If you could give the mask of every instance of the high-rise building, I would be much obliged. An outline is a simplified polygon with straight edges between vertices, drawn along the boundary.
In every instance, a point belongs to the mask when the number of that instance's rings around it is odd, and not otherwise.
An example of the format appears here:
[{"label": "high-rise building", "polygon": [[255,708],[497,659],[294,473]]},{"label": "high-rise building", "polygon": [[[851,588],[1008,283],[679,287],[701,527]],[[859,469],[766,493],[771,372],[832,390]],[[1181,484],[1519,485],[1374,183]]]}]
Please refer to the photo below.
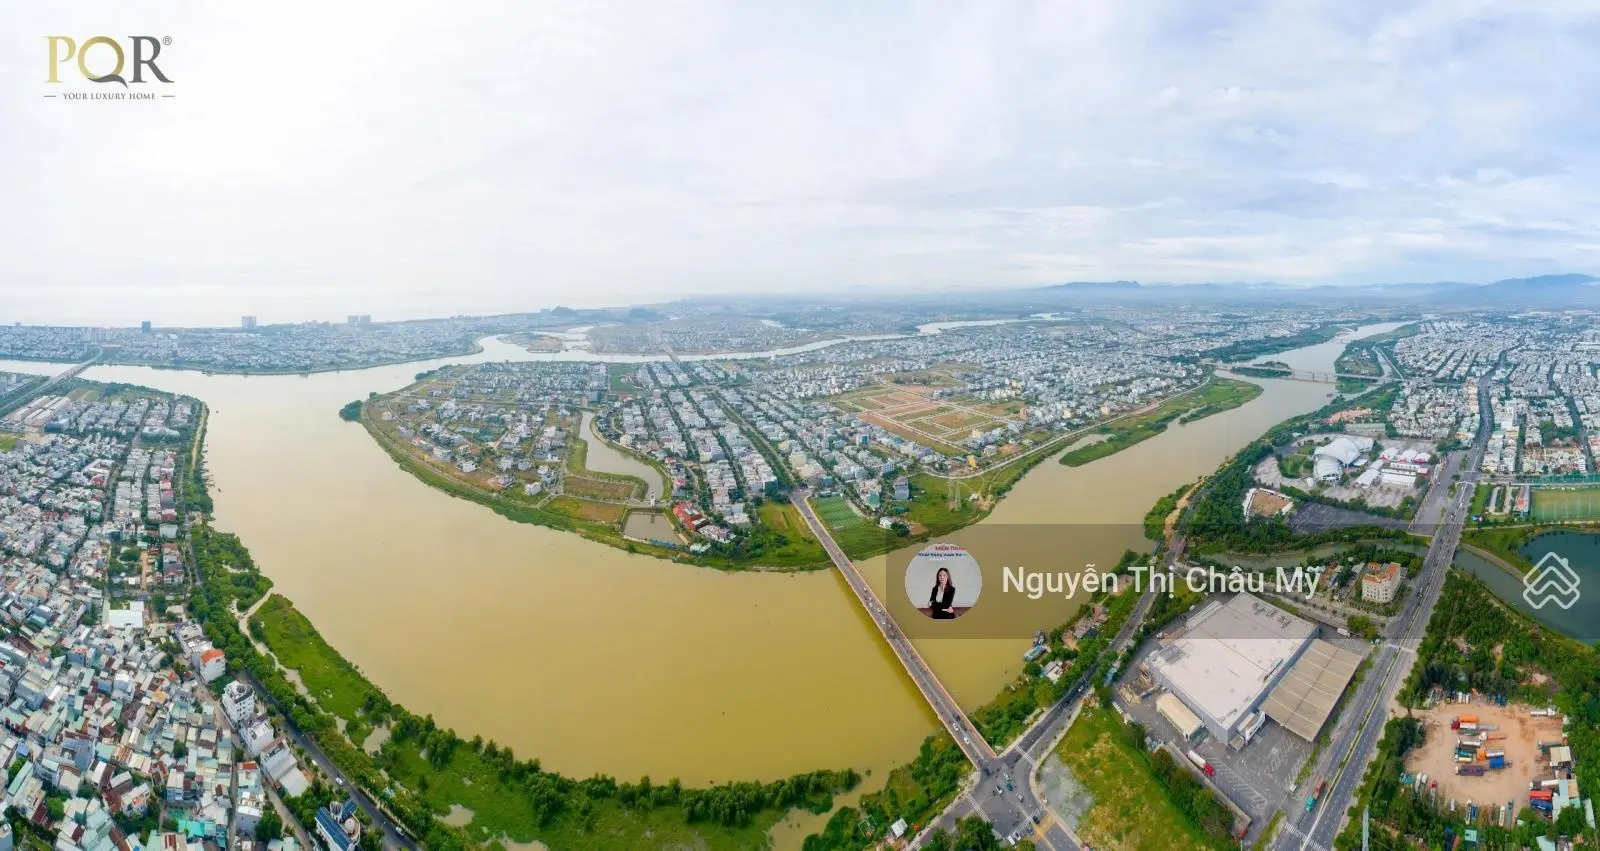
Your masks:
[{"label": "high-rise building", "polygon": [[152,321],[146,320],[141,322],[141,332],[147,334],[152,333]]},{"label": "high-rise building", "polygon": [[347,316],[347,324],[353,326],[365,326],[371,324],[371,315],[367,314],[352,314]]},{"label": "high-rise building", "polygon": [[254,329],[257,325],[257,317],[252,315],[248,315],[241,317],[241,328],[246,329]]}]

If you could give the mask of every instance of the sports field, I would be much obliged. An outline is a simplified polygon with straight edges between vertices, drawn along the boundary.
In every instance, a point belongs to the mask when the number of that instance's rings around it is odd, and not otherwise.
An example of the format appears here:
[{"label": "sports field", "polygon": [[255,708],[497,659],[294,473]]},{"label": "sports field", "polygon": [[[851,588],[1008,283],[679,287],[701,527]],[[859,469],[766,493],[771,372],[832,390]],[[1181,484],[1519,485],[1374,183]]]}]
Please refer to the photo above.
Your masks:
[{"label": "sports field", "polygon": [[1535,488],[1532,492],[1531,516],[1536,521],[1586,520],[1600,519],[1600,486],[1567,488]]},{"label": "sports field", "polygon": [[819,518],[823,520],[829,528],[836,530],[847,529],[862,524],[863,519],[853,511],[842,496],[831,496],[813,500],[813,505]]}]

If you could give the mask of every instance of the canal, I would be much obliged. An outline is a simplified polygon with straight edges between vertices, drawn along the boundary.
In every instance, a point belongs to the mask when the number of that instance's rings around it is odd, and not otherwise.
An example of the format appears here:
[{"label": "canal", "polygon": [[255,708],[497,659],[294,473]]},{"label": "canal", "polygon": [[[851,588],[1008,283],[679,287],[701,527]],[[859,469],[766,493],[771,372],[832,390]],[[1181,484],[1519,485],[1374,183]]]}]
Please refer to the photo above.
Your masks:
[{"label": "canal", "polygon": [[1496,595],[1544,626],[1588,644],[1594,644],[1600,637],[1600,592],[1592,589],[1600,589],[1600,534],[1559,530],[1536,535],[1519,548],[1519,553],[1531,563],[1537,564],[1550,553],[1563,557],[1579,578],[1579,597],[1571,608],[1564,609],[1552,602],[1536,608],[1523,596],[1524,587],[1522,579],[1497,562],[1465,548],[1459,550],[1454,561],[1455,566],[1481,580]]}]

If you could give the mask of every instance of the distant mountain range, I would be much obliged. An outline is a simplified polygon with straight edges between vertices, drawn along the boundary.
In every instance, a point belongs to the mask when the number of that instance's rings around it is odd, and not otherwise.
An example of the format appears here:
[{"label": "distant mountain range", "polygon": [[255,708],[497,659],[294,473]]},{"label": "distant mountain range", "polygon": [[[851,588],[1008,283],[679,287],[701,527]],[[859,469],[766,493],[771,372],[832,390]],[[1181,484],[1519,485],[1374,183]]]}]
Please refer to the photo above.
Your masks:
[{"label": "distant mountain range", "polygon": [[1032,301],[1053,302],[1104,302],[1156,300],[1185,303],[1205,302],[1232,303],[1336,303],[1355,306],[1366,303],[1425,303],[1442,310],[1482,308],[1506,309],[1521,306],[1543,309],[1600,307],[1600,278],[1579,272],[1500,280],[1487,284],[1452,282],[1408,283],[1301,287],[1268,282],[1252,283],[1143,284],[1135,281],[1072,282],[1012,291],[1008,295]]}]

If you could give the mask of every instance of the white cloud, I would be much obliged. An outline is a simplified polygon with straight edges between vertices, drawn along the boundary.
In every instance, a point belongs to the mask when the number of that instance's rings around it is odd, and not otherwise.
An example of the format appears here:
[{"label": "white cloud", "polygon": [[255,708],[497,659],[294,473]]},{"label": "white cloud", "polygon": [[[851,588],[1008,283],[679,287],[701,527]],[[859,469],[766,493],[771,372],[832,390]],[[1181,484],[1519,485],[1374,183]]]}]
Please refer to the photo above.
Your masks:
[{"label": "white cloud", "polygon": [[[246,311],[276,320],[341,314],[420,315],[665,299],[698,292],[1013,285],[1075,279],[1357,281],[1488,278],[1577,267],[1590,261],[1596,240],[1596,3],[1419,2],[1384,4],[1106,0],[895,4],[672,2],[226,4],[181,0],[149,4],[23,0],[0,8],[0,289],[0,320],[223,322]],[[44,98],[46,34],[169,34],[162,59],[178,98],[155,104],[71,104]]]}]

